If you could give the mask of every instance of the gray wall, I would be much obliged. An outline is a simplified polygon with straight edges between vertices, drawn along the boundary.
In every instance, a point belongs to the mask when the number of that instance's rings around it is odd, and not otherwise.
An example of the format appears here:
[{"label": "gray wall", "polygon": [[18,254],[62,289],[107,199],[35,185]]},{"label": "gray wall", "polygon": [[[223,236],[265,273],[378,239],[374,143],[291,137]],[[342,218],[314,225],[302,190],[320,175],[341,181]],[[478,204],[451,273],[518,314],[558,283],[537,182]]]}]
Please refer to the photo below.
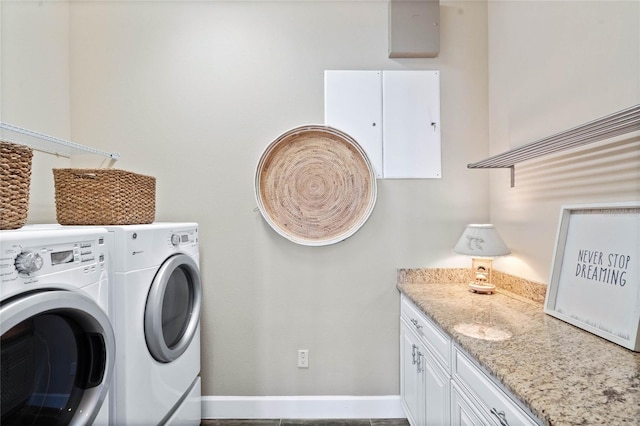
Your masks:
[{"label": "gray wall", "polygon": [[[604,1],[530,2],[490,1],[488,5],[489,17],[490,132],[491,152],[495,154],[568,129],[640,103],[640,1]],[[542,282],[549,280],[561,205],[640,200],[640,131],[583,148],[522,163],[516,166],[516,187],[510,189],[508,171],[491,171],[491,219],[512,249],[513,255],[496,261],[499,268],[514,274]]]},{"label": "gray wall", "polygon": [[[385,1],[217,2],[1,2],[1,15],[2,120],[123,154],[116,167],[157,176],[158,221],[197,220],[201,225],[201,263],[205,290],[202,370],[205,395],[381,395],[398,393],[398,295],[395,289],[396,267],[468,266],[468,260],[450,252],[465,223],[493,220],[514,254],[496,262],[503,271],[546,282],[561,203],[640,199],[638,138],[599,145],[586,158],[574,155],[519,167],[515,189],[510,189],[507,172],[466,170],[468,163],[640,101],[639,2],[441,2],[441,52],[437,59],[387,59],[387,6]],[[323,122],[323,71],[327,69],[437,69],[441,70],[443,178],[439,180],[379,180],[378,201],[373,215],[360,231],[339,245],[312,248],[291,244],[267,226],[255,209],[253,179],[259,155],[272,140],[293,126]],[[39,154],[32,189],[31,223],[54,221],[51,162],[69,162]],[[296,369],[296,349],[310,349],[310,369]],[[100,158],[73,159],[72,165],[101,165]]]},{"label": "gray wall", "polygon": [[[391,60],[387,59],[387,4],[383,1],[129,2],[69,2],[67,18],[50,17],[64,28],[56,35],[67,47],[56,50],[68,60],[70,133],[63,136],[97,148],[122,153],[116,167],[157,176],[157,221],[198,221],[201,226],[201,263],[205,296],[202,324],[202,357],[203,395],[398,395],[398,294],[395,288],[396,268],[467,264],[468,260],[450,252],[465,223],[488,220],[488,175],[466,171],[465,164],[488,153],[486,4],[481,2],[443,2],[441,7],[442,53],[435,59]],[[378,181],[378,201],[372,216],[361,230],[341,244],[316,248],[296,245],[274,233],[255,210],[253,181],[256,164],[264,148],[280,134],[294,126],[323,122],[323,71],[327,69],[437,69],[441,70],[443,179]],[[20,91],[3,100],[3,120],[47,132],[57,130],[17,108]],[[47,1],[34,6],[2,1],[3,20],[21,16],[26,7],[34,13],[56,7]],[[302,371],[295,366],[298,348],[310,349],[310,368]],[[3,26],[3,43],[19,43]],[[47,173],[34,186],[52,188]],[[100,161],[86,158],[73,161],[74,167]],[[48,72],[42,67],[32,81],[44,80]],[[47,49],[46,32],[34,49]],[[5,78],[2,92],[16,81]],[[2,67],[20,67],[5,60]]]},{"label": "gray wall", "polygon": [[[482,3],[444,3],[442,9],[443,53],[437,60],[387,60],[387,2],[179,2],[73,3],[71,7],[71,90],[72,136],[122,153],[118,167],[149,173],[158,177],[158,220],[195,220],[201,224],[202,265],[205,300],[202,326],[204,395],[398,395],[398,294],[395,288],[396,268],[451,261],[451,248],[466,222],[488,219],[487,176],[473,175],[465,169],[466,160],[487,154],[487,96],[486,5]],[[253,180],[257,162],[264,148],[282,132],[298,125],[323,122],[323,71],[327,69],[441,69],[442,81],[443,176],[442,180],[379,181],[377,206],[369,220],[357,234],[340,244],[326,247],[300,247],[277,235],[255,211]],[[310,367],[306,371],[296,367],[297,349],[309,349]]]},{"label": "gray wall", "polygon": [[[25,2],[1,1],[0,9],[0,121],[29,128],[65,139],[70,138],[70,116],[69,26],[69,4],[65,2]],[[70,167],[69,159],[34,151],[28,221],[32,223],[45,223],[55,221],[55,211],[53,185],[51,169],[55,167]]]}]

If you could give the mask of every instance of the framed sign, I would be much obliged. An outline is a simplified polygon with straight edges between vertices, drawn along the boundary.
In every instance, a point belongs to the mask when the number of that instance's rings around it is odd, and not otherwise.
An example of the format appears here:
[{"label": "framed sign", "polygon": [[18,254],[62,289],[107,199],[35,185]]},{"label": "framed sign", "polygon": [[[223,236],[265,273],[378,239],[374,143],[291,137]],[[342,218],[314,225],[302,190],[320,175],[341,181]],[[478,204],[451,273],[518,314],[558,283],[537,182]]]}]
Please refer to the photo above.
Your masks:
[{"label": "framed sign", "polygon": [[562,206],[550,280],[547,291],[544,309],[546,313],[634,351],[640,352],[640,202],[627,202],[623,203]]}]

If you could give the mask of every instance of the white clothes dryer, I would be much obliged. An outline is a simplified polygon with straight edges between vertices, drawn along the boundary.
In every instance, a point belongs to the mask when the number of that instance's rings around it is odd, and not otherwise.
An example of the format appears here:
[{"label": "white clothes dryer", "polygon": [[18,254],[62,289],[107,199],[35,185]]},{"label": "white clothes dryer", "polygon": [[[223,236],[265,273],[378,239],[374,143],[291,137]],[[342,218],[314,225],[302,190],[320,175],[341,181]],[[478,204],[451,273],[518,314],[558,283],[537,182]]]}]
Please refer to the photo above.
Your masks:
[{"label": "white clothes dryer", "polygon": [[198,225],[194,223],[155,223],[146,225],[106,226],[107,230],[113,235],[113,278],[111,285],[113,300],[113,319],[117,348],[116,370],[114,387],[115,423],[125,425],[190,424],[199,425],[201,420],[200,351],[200,327],[199,323],[202,294],[200,277]]},{"label": "white clothes dryer", "polygon": [[1,425],[47,424],[60,425],[111,424],[107,395],[112,381],[115,357],[115,338],[108,314],[110,299],[108,284],[109,263],[108,242],[109,233],[103,228],[69,229],[25,229],[0,231],[0,257],[1,403]]}]

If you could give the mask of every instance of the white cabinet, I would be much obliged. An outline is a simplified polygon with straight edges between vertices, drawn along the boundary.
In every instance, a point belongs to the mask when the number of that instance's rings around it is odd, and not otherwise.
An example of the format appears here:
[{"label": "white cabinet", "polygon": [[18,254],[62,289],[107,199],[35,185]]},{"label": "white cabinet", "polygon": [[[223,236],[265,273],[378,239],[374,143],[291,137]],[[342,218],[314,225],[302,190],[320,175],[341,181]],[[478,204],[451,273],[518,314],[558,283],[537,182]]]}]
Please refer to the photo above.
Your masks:
[{"label": "white cabinet", "polygon": [[425,350],[420,340],[405,322],[401,319],[401,329],[400,333],[401,343],[400,353],[401,353],[401,397],[402,404],[410,424],[415,425],[421,425],[425,424],[425,384],[424,373],[421,369],[421,361]]},{"label": "white cabinet", "polygon": [[415,326],[407,323],[403,318],[401,329],[401,387],[402,403],[411,425],[444,425],[449,423],[449,396],[450,376],[439,363],[431,352],[413,330]]},{"label": "white cabinet", "polygon": [[473,402],[472,403],[454,380],[451,387],[451,425],[470,426],[484,426],[486,423]]},{"label": "white cabinet", "polygon": [[450,375],[448,371],[450,342],[443,333],[439,330],[407,300],[403,298],[401,310],[401,400],[409,421],[413,426],[434,425],[444,425],[449,424],[450,412],[449,406],[450,390]]},{"label": "white cabinet", "polygon": [[442,368],[433,355],[427,350],[424,355],[422,366],[424,371],[425,383],[425,425],[444,425],[449,423],[450,412],[449,405],[449,398],[450,378],[447,371]]},{"label": "white cabinet", "polygon": [[450,337],[429,319],[403,294],[401,298],[400,344],[401,362],[401,400],[409,422],[414,426],[445,425],[493,425],[497,426],[514,425],[534,425],[538,424],[535,418],[518,405],[516,399],[495,383],[471,358],[452,342]]},{"label": "white cabinet", "polygon": [[468,399],[477,411],[484,419],[483,424],[491,424],[500,426],[511,425],[536,425],[537,423],[510,397],[501,389],[466,355],[456,347],[453,352],[452,375],[455,382],[460,384],[460,388],[468,395]]},{"label": "white cabinet", "polygon": [[439,71],[416,70],[380,71],[353,71],[330,70],[325,72],[325,124],[339,129],[350,135],[362,146],[373,165],[378,178],[441,178],[440,117],[440,94]]}]

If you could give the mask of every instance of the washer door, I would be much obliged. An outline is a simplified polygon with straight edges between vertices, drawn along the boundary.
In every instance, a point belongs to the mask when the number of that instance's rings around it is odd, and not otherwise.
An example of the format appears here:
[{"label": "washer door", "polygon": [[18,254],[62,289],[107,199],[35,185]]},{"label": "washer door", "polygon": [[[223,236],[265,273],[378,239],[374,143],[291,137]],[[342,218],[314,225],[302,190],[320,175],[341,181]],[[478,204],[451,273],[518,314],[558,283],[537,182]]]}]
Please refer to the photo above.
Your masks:
[{"label": "washer door", "polygon": [[115,343],[113,331],[108,317],[94,301],[81,293],[59,290],[52,290],[28,294],[2,302],[0,309],[1,351],[1,422],[2,426],[32,424],[65,425],[92,424],[107,394],[113,371],[115,356]]},{"label": "washer door", "polygon": [[151,354],[156,360],[166,363],[176,360],[188,347],[198,329],[202,294],[199,267],[191,257],[183,254],[178,254],[168,258],[159,269],[152,283],[145,308],[145,335],[148,348]]}]

